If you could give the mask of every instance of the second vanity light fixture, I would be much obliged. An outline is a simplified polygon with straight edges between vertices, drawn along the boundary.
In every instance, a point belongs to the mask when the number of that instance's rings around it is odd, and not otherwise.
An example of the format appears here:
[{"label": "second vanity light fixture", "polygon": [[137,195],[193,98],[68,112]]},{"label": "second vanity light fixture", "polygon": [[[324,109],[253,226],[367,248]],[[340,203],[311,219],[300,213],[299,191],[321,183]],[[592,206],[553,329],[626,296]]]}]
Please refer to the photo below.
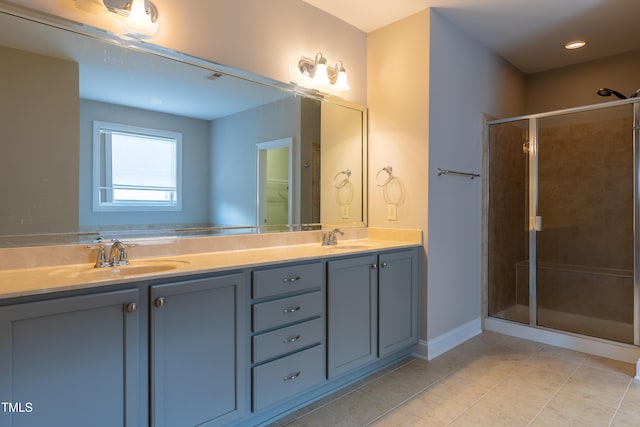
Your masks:
[{"label": "second vanity light fixture", "polygon": [[158,11],[155,5],[148,0],[76,0],[76,8],[92,14],[106,14],[112,12],[122,20],[124,24],[130,32],[146,35],[157,31],[157,27]]},{"label": "second vanity light fixture", "polygon": [[329,84],[333,85],[333,89],[337,91],[346,91],[350,90],[347,75],[342,61],[340,61],[333,67],[328,67],[326,58],[319,51],[313,60],[305,57],[301,58],[298,63],[298,67],[301,73],[306,76],[311,77],[313,83],[317,85],[325,85]]}]

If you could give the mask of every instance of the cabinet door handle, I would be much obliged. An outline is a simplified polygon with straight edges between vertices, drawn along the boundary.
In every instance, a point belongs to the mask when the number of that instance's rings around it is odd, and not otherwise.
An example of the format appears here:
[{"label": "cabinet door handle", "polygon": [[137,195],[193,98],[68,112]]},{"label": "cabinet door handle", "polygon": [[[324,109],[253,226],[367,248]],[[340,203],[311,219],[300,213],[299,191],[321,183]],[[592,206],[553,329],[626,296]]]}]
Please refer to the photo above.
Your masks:
[{"label": "cabinet door handle", "polygon": [[383,262],[382,264],[381,262],[381,268],[387,268],[388,266],[387,262]]},{"label": "cabinet door handle", "polygon": [[373,270],[377,269],[377,265],[378,264],[375,263],[371,264],[371,269],[375,269]]},{"label": "cabinet door handle", "polygon": [[166,302],[165,298],[163,297],[158,297],[160,298],[156,298],[154,302],[155,307],[160,308],[164,306]]},{"label": "cabinet door handle", "polygon": [[283,313],[294,313],[300,310],[302,308],[299,306],[295,306],[297,307],[291,307],[283,309]]},{"label": "cabinet door handle", "polygon": [[298,341],[301,337],[301,335],[297,335],[295,336],[289,337],[284,339],[283,342],[284,343],[292,343]]},{"label": "cabinet door handle", "polygon": [[299,276],[295,276],[291,277],[285,278],[283,280],[284,283],[293,283],[300,280],[302,278]]},{"label": "cabinet door handle", "polygon": [[288,381],[294,380],[300,376],[301,372],[302,371],[299,371],[293,374],[288,375],[284,377],[283,376],[283,381],[287,382]]},{"label": "cabinet door handle", "polygon": [[134,302],[132,302],[125,305],[125,311],[129,313],[135,312],[137,309],[137,304]]}]

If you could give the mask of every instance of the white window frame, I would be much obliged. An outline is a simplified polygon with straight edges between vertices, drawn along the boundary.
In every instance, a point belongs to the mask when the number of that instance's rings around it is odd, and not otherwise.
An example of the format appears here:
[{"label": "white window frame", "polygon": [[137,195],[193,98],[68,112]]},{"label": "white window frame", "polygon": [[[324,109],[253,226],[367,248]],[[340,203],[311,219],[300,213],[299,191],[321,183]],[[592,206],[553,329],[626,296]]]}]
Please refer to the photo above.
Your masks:
[{"label": "white window frame", "polygon": [[[93,183],[92,187],[93,201],[93,211],[100,212],[145,212],[168,211],[182,211],[182,134],[178,132],[140,127],[116,123],[93,120],[93,122]],[[175,140],[176,144],[176,202],[171,204],[149,201],[122,202],[118,203],[101,201],[101,169],[105,163],[101,158],[101,142],[102,138],[101,134],[102,130],[107,130],[111,132],[118,132],[143,135],[148,136]],[[110,145],[105,149],[109,151]]]}]

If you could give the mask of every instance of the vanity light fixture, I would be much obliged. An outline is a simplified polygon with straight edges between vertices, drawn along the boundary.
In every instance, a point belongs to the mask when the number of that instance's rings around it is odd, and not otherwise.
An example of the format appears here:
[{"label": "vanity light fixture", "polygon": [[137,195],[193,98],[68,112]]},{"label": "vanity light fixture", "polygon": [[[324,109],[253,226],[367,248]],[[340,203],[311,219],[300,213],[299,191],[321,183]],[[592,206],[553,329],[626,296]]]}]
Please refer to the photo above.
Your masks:
[{"label": "vanity light fixture", "polygon": [[106,14],[109,11],[102,0],[76,0],[76,8],[91,14],[100,15]]},{"label": "vanity light fixture", "polygon": [[329,84],[333,85],[333,89],[337,91],[346,91],[350,90],[346,72],[342,61],[338,62],[335,67],[328,67],[326,58],[319,51],[313,60],[304,57],[299,60],[298,67],[300,72],[304,75],[310,77],[314,85],[325,85]]},{"label": "vanity light fixture", "polygon": [[86,12],[94,14],[103,14],[110,12],[115,14],[131,32],[139,35],[146,36],[157,31],[158,10],[154,4],[148,0],[75,0],[77,8]]},{"label": "vanity light fixture", "polygon": [[[125,22],[129,25],[135,28],[139,28],[143,29],[150,28],[153,24],[151,15],[147,11],[147,2],[146,0],[132,0],[130,4],[130,11],[129,16],[125,17]],[[150,5],[150,1],[148,4]]]},{"label": "vanity light fixture", "polygon": [[568,42],[564,45],[565,49],[569,50],[573,50],[582,48],[582,47],[586,46],[587,42],[582,40],[576,40]]}]

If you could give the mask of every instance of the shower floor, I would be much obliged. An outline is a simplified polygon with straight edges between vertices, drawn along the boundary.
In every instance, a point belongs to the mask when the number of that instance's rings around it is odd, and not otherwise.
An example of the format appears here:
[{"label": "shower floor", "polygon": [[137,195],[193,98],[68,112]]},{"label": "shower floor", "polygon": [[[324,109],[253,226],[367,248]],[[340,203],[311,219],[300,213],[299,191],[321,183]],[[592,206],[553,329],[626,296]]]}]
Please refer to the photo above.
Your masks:
[{"label": "shower floor", "polygon": [[[633,344],[633,324],[614,321],[559,311],[543,309],[538,309],[538,325],[549,328],[625,343]],[[515,305],[490,316],[497,318],[527,324],[529,323],[529,306],[523,305]]]}]

